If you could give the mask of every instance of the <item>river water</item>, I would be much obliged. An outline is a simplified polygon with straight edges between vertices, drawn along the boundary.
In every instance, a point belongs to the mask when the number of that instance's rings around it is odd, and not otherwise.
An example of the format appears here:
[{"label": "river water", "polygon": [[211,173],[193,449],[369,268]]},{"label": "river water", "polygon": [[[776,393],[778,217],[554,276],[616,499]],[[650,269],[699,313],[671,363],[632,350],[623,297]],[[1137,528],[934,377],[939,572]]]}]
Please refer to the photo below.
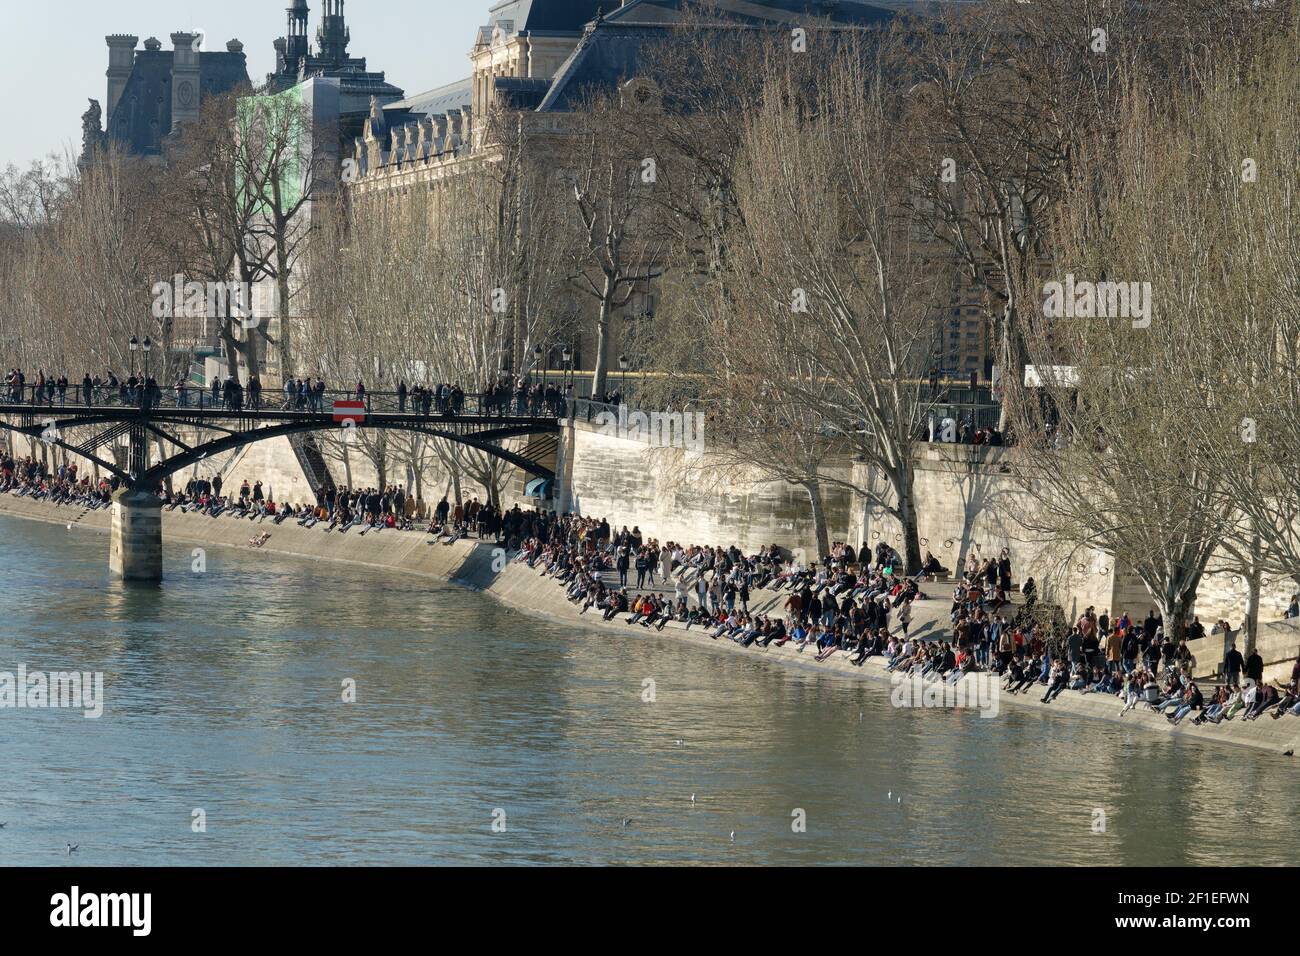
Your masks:
[{"label": "river water", "polygon": [[[0,670],[104,672],[105,710],[98,720],[69,709],[1,709],[0,864],[696,864],[1068,864],[1179,865],[1295,863],[1300,767],[1286,758],[1239,748],[1157,739],[1121,725],[1005,709],[995,720],[967,712],[895,710],[885,684],[800,672],[637,633],[605,635],[539,622],[460,588],[393,573],[211,547],[203,573],[193,573],[190,545],[168,543],[164,587],[136,589],[109,580],[106,536],[0,517]],[[355,681],[355,702],[344,703],[344,681]],[[207,830],[194,832],[199,809]]]}]

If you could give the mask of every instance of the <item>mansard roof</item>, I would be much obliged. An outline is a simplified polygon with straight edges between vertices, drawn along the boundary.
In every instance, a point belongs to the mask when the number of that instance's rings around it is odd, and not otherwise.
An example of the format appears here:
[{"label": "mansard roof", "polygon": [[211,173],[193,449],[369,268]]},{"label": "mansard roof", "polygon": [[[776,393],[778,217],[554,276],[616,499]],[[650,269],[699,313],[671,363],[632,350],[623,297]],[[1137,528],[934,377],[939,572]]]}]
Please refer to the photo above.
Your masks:
[{"label": "mansard roof", "polygon": [[[132,72],[112,113],[107,119],[106,131],[110,139],[137,155],[159,155],[162,141],[172,131],[172,76],[174,51],[148,48],[136,52]],[[241,86],[250,85],[243,51],[229,52],[204,52],[199,53],[200,74],[199,81],[201,98],[221,94]]]},{"label": "mansard roof", "polygon": [[385,105],[385,111],[398,112],[408,112],[414,115],[433,115],[445,113],[450,110],[469,106],[472,102],[472,78],[467,78]]},{"label": "mansard roof", "polygon": [[511,22],[515,31],[578,33],[603,10],[607,11],[617,6],[620,0],[501,0],[490,7],[490,23]]},{"label": "mansard roof", "polygon": [[[595,88],[607,89],[636,74],[639,54],[645,44],[662,40],[674,24],[682,20],[689,0],[629,0],[586,30],[577,47],[557,73],[549,91],[538,107],[538,111],[565,111],[573,108],[588,89]],[[860,0],[714,0],[713,10],[720,22],[754,26],[792,24],[813,18],[847,26],[871,26],[885,23],[896,15],[896,10]],[[905,0],[891,4],[896,8],[913,5]]]}]

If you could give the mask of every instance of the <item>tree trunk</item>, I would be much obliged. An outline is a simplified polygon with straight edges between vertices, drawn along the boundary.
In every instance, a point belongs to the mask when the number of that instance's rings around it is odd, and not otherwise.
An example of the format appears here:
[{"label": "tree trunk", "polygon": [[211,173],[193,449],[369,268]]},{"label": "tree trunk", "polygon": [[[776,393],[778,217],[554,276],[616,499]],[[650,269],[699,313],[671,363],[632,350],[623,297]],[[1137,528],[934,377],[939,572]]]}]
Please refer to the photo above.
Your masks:
[{"label": "tree trunk", "polygon": [[1249,656],[1254,650],[1257,642],[1260,607],[1261,577],[1260,563],[1261,545],[1260,535],[1254,530],[1251,541],[1251,564],[1248,577],[1249,590],[1246,617],[1243,624],[1245,646],[1242,650],[1243,656]]},{"label": "tree trunk", "polygon": [[413,456],[411,462],[411,486],[408,490],[408,494],[413,494],[416,502],[417,515],[422,512],[424,503],[423,490],[423,470],[419,456]]},{"label": "tree trunk", "polygon": [[903,465],[895,480],[894,487],[903,538],[906,574],[910,576],[918,573],[923,565],[919,540],[919,522],[915,506],[913,472],[910,463]]},{"label": "tree trunk", "polygon": [[604,394],[606,387],[608,364],[607,358],[609,325],[611,315],[613,290],[611,283],[607,279],[604,297],[601,302],[597,323],[596,352],[591,391],[593,401]]},{"label": "tree trunk", "polygon": [[276,281],[277,293],[277,310],[279,321],[279,365],[282,381],[286,380],[294,373],[290,350],[290,298],[287,258],[282,254]]},{"label": "tree trunk", "polygon": [[830,553],[831,548],[819,481],[814,480],[802,483],[809,497],[815,533],[817,552],[811,565],[822,557]]}]

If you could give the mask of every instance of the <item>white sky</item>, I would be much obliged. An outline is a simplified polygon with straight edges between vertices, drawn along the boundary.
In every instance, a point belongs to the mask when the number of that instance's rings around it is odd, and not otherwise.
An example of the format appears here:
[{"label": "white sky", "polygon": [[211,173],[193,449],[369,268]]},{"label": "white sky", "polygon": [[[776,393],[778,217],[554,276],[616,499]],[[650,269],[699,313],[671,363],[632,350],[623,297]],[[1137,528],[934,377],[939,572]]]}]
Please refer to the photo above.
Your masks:
[{"label": "white sky", "polygon": [[[259,83],[274,66],[273,40],[285,33],[287,0],[0,0],[0,37],[6,38],[0,66],[0,166],[25,165],[50,153],[80,152],[81,118],[91,97],[105,104],[108,51],[103,37],[116,33],[137,35],[141,41],[155,35],[168,50],[172,31],[203,29],[209,49],[223,50],[229,38],[243,41],[251,79]],[[388,81],[414,94],[470,75],[468,56],[478,26],[487,22],[491,0],[349,0],[344,7],[352,37],[349,54],[366,57],[368,69],[386,71]],[[309,0],[312,16],[309,25],[313,46],[322,8],[321,0]]]}]

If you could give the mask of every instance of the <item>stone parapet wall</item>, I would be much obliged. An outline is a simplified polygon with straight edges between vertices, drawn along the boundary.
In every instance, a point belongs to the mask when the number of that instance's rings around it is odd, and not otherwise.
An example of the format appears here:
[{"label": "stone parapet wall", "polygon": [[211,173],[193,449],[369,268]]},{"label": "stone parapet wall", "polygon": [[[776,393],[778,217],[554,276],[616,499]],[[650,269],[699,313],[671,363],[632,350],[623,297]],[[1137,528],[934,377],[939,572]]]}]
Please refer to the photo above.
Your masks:
[{"label": "stone parapet wall", "polygon": [[[605,434],[601,428],[580,421],[572,427],[571,471],[569,491],[571,509],[588,517],[607,517],[613,526],[638,526],[645,535],[686,544],[734,544],[751,553],[768,544],[814,553],[816,541],[808,495],[804,489],[786,482],[769,480],[755,470],[731,467],[703,455],[672,448],[652,448],[640,442]],[[829,485],[823,488],[823,501],[831,540],[847,540],[850,526],[851,493]],[[847,462],[829,469],[847,478],[852,466]]]}]

